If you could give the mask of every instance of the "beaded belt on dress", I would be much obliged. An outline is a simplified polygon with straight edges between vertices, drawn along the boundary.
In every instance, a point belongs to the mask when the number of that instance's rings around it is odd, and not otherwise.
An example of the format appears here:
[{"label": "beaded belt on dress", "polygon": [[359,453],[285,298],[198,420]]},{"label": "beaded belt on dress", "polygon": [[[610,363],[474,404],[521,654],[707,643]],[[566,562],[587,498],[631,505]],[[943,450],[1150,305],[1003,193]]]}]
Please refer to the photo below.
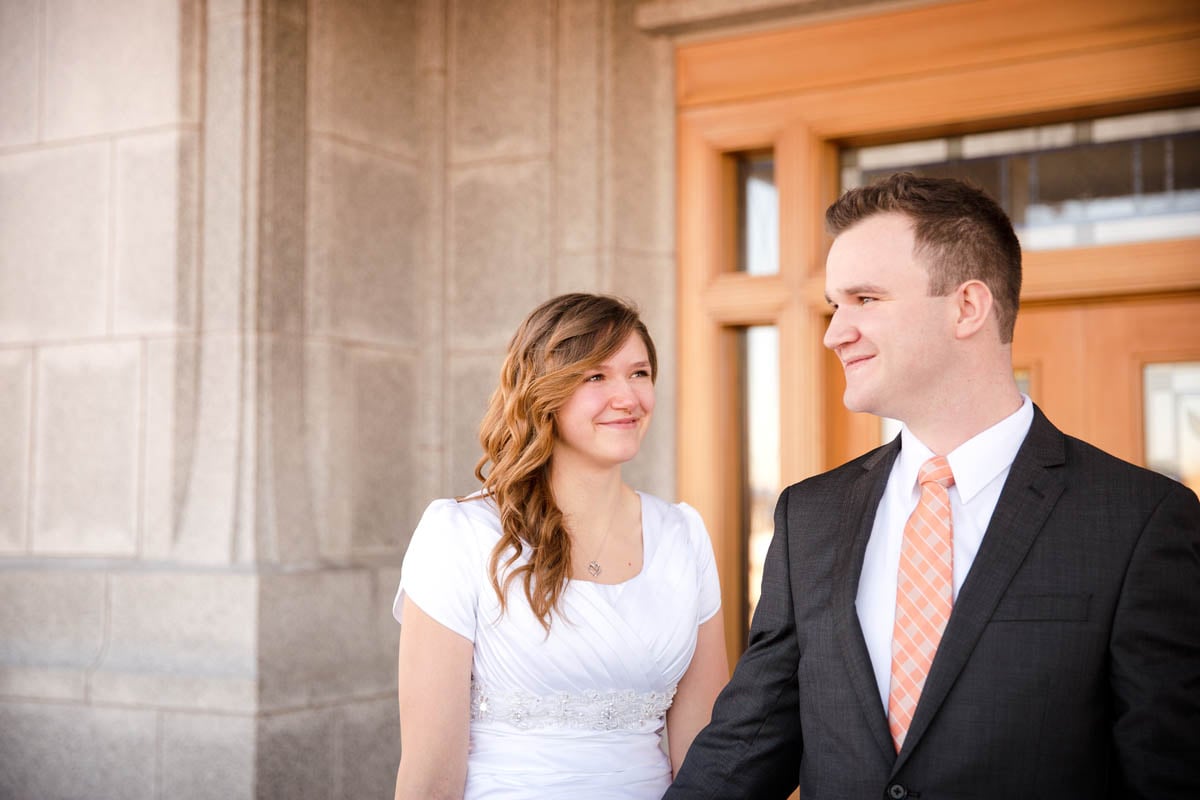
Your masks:
[{"label": "beaded belt on dress", "polygon": [[471,720],[504,722],[520,729],[541,728],[567,728],[597,730],[634,729],[653,721],[661,721],[672,702],[677,687],[673,686],[667,691],[640,693],[630,690],[601,692],[593,690],[542,696],[521,692],[492,693],[473,679],[471,687]]}]

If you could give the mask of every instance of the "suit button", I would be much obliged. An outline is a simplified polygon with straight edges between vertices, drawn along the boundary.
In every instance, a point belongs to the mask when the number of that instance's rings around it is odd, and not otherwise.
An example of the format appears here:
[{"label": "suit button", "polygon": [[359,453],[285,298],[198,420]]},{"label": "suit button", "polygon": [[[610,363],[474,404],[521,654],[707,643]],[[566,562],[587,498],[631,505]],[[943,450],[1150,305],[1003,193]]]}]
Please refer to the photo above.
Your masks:
[{"label": "suit button", "polygon": [[910,795],[906,787],[898,783],[893,783],[887,787],[886,796],[892,800],[904,800]]}]

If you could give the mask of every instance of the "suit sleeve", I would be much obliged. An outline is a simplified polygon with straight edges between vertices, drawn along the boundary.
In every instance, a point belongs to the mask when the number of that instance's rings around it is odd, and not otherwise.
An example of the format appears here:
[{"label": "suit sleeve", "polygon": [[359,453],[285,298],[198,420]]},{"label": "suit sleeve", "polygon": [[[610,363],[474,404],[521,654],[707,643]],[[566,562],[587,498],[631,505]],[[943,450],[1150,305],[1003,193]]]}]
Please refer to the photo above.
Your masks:
[{"label": "suit sleeve", "polygon": [[1123,798],[1200,798],[1200,643],[1200,503],[1192,492],[1175,483],[1146,522],[1130,561],[1113,620],[1110,644],[1114,721],[1113,733],[1119,776],[1124,785]]},{"label": "suit sleeve", "polygon": [[765,560],[761,595],[751,627],[748,648],[739,661],[731,680],[715,702],[711,723],[697,736],[664,800],[697,800],[704,798],[725,800],[786,798],[797,785],[802,746],[798,702],[797,673],[799,658],[790,580],[787,511],[789,489],[782,494],[775,513],[775,532]]}]

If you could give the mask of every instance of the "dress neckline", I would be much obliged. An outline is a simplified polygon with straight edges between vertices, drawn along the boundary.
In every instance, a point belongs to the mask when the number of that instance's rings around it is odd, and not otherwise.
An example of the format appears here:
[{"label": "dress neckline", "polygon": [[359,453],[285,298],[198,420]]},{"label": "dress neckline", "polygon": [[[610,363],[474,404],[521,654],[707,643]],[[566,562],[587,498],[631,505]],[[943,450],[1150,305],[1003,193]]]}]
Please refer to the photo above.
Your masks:
[{"label": "dress neckline", "polygon": [[599,587],[621,587],[629,585],[646,572],[647,562],[649,555],[649,549],[647,539],[646,509],[647,505],[645,496],[640,490],[634,490],[639,499],[639,516],[641,531],[641,567],[639,571],[623,581],[611,583],[582,578],[571,578],[569,583],[590,584]]}]

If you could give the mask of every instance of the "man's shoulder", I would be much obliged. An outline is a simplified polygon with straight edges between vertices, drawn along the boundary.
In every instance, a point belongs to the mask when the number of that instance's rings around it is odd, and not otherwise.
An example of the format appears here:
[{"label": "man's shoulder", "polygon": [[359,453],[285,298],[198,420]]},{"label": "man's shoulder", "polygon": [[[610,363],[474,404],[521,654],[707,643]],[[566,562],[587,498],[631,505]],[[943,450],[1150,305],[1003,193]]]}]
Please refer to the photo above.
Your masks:
[{"label": "man's shoulder", "polygon": [[1162,473],[1127,461],[1091,443],[1061,431],[1039,411],[1012,468],[1024,479],[1044,470],[1062,480],[1069,493],[1089,498],[1088,503],[1115,506],[1143,508],[1156,505],[1168,495],[1194,496],[1193,492],[1180,481]]},{"label": "man's shoulder", "polygon": [[1063,434],[1066,458],[1064,465],[1068,474],[1068,480],[1081,481],[1109,486],[1142,489],[1162,493],[1183,485],[1179,481],[1162,473],[1127,461],[1088,442],[1068,434]]},{"label": "man's shoulder", "polygon": [[844,492],[846,488],[874,472],[882,479],[886,479],[890,467],[900,449],[898,441],[890,441],[837,467],[810,477],[789,486],[784,492],[797,495],[812,494],[825,494],[831,492]]}]

